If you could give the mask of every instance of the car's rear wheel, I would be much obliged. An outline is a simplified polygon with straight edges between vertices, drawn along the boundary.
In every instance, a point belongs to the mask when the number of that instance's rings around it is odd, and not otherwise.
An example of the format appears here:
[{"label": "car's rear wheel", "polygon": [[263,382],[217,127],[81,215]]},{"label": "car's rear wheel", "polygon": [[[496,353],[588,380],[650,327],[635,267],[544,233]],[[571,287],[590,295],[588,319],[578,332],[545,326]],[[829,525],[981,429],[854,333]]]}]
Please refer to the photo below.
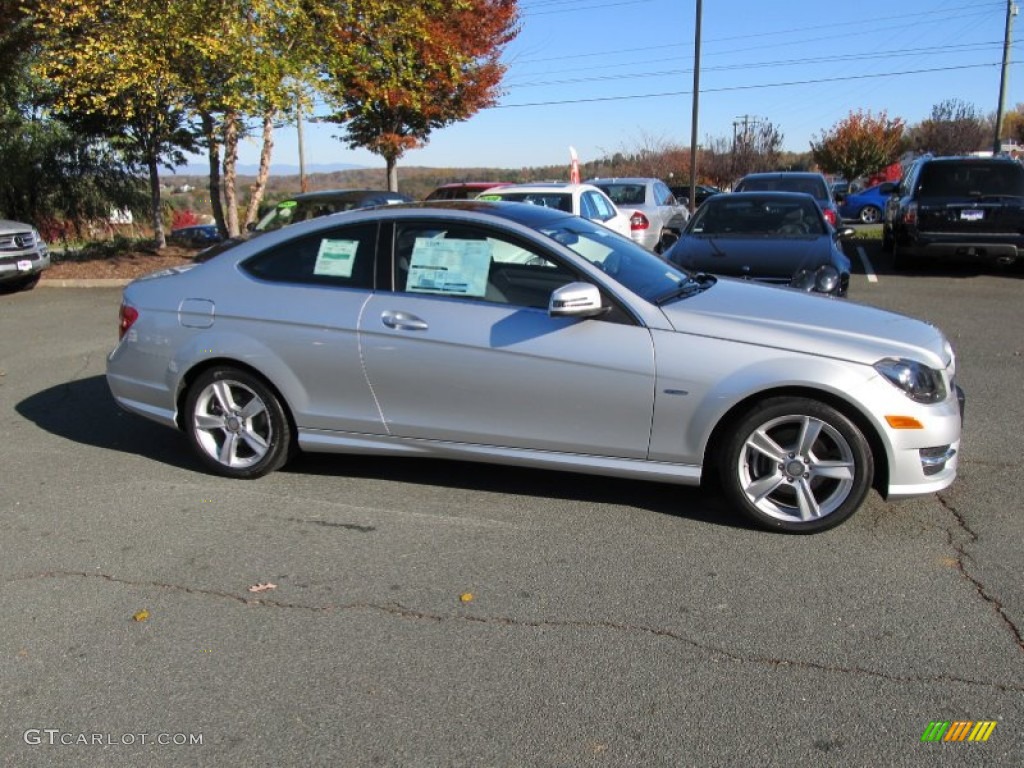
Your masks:
[{"label": "car's rear wheel", "polygon": [[278,396],[262,379],[245,371],[227,366],[219,366],[203,372],[192,385],[187,395],[185,409],[186,429],[190,443],[203,462],[214,471],[225,476],[246,479],[263,476],[283,466],[292,454],[293,440],[291,426]]},{"label": "car's rear wheel", "polygon": [[913,265],[913,259],[904,248],[894,241],[892,248],[892,257],[893,269],[896,271],[905,271]]},{"label": "car's rear wheel", "polygon": [[861,210],[859,216],[860,221],[865,224],[875,224],[881,219],[881,210],[874,206],[868,205]]},{"label": "car's rear wheel", "polygon": [[779,397],[766,400],[746,413],[732,429],[721,450],[721,479],[725,495],[750,519],[762,528],[799,533],[813,533],[829,529],[844,521],[861,506],[871,486],[874,470],[870,446],[859,428],[848,418],[830,405],[809,398]]}]

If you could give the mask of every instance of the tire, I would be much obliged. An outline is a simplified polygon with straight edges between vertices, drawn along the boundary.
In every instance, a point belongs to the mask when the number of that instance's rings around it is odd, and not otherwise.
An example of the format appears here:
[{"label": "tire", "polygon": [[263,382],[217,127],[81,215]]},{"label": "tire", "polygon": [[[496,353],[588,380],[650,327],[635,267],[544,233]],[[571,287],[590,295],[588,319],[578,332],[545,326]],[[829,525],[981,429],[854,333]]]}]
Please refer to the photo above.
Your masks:
[{"label": "tire", "polygon": [[894,242],[892,248],[892,262],[894,271],[905,271],[913,266],[913,260],[906,250],[898,244]]},{"label": "tire", "polygon": [[874,465],[870,446],[859,428],[848,418],[833,407],[812,399],[793,397],[778,397],[765,400],[741,417],[722,446],[719,471],[724,494],[748,519],[763,529],[796,533],[815,533],[829,529],[843,522],[861,506],[872,485]]},{"label": "tire", "polygon": [[876,224],[881,218],[882,213],[880,209],[874,206],[869,205],[860,210],[859,217],[860,221],[865,224]]},{"label": "tire", "polygon": [[894,246],[894,240],[892,232],[884,225],[883,226],[881,250],[886,253],[891,253]]},{"label": "tire", "polygon": [[259,478],[285,465],[295,449],[291,425],[278,396],[262,379],[247,372],[227,366],[218,366],[203,372],[191,386],[186,397],[184,426],[190,443],[202,462],[213,471],[224,476],[241,479]]}]

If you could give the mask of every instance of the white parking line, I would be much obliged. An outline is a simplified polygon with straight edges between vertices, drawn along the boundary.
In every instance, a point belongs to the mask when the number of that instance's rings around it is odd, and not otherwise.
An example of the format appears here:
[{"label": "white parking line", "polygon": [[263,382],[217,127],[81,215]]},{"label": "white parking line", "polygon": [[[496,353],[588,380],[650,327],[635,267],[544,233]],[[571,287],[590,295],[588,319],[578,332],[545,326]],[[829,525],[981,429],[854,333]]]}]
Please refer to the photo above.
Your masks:
[{"label": "white parking line", "polygon": [[873,283],[877,283],[878,279],[875,273],[872,265],[868,258],[864,249],[862,246],[857,246],[856,249],[861,262],[864,268],[865,273],[869,282]]}]

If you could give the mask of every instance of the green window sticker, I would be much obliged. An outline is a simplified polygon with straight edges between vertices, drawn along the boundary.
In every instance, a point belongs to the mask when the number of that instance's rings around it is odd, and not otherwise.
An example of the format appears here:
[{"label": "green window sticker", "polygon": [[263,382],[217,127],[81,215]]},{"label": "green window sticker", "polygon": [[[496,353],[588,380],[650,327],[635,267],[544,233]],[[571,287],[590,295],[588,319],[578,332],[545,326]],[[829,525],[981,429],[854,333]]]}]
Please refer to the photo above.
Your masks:
[{"label": "green window sticker", "polygon": [[344,240],[322,239],[320,245],[314,268],[314,275],[348,278],[352,276],[355,257],[359,243],[355,240]]}]

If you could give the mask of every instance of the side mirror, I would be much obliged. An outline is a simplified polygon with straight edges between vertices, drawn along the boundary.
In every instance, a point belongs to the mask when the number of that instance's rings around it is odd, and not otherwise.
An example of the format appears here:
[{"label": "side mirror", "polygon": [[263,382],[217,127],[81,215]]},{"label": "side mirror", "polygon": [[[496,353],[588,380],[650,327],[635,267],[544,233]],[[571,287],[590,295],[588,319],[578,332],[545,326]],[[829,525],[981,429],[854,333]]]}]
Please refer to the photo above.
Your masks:
[{"label": "side mirror", "polygon": [[606,309],[602,305],[600,292],[597,286],[587,283],[575,282],[563,286],[553,291],[550,298],[548,310],[551,317],[594,317],[605,313]]}]

